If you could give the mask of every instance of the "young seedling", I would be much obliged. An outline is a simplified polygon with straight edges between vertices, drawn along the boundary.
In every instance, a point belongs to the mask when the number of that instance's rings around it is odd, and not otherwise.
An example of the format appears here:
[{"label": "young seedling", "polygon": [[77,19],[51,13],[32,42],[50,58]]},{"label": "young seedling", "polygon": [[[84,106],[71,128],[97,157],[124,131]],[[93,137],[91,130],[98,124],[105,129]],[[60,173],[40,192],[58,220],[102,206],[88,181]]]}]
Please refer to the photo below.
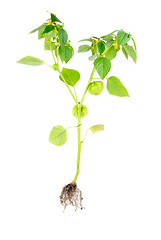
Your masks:
[{"label": "young seedling", "polygon": [[[82,192],[77,186],[77,180],[80,170],[80,164],[81,146],[89,130],[93,133],[104,130],[104,125],[101,124],[90,127],[87,131],[84,138],[81,140],[81,119],[88,114],[88,109],[83,103],[87,92],[93,95],[100,95],[104,88],[105,81],[101,81],[106,78],[106,87],[108,92],[113,95],[121,97],[127,97],[129,96],[128,92],[121,82],[119,78],[115,76],[106,77],[111,68],[111,62],[117,55],[120,49],[126,58],[131,57],[135,64],[136,63],[137,55],[135,42],[130,33],[127,33],[123,30],[116,30],[106,35],[99,37],[92,37],[78,41],[81,42],[86,42],[89,44],[83,44],[79,46],[78,53],[89,52],[91,53],[88,59],[93,66],[93,69],[81,99],[79,101],[78,99],[75,87],[76,83],[80,80],[80,74],[77,70],[64,67],[60,67],[63,63],[67,64],[74,54],[74,50],[68,38],[68,34],[64,28],[64,24],[57,18],[55,14],[50,13],[50,18],[41,25],[30,32],[32,33],[38,32],[38,39],[44,39],[44,51],[51,51],[53,58],[53,65],[46,64],[43,60],[31,56],[27,56],[16,62],[18,63],[35,66],[45,64],[53,69],[58,74],[59,78],[67,88],[75,104],[71,113],[77,118],[77,126],[76,124],[78,139],[78,146],[77,165],[76,174],[72,182],[66,185],[62,190],[60,197],[60,201],[64,209],[69,204],[82,209]],[[59,146],[64,145],[67,140],[67,129],[59,125],[53,127],[50,133],[49,140],[52,144]],[[94,73],[98,73],[99,79],[94,77]],[[128,44],[132,40],[133,46]]]}]

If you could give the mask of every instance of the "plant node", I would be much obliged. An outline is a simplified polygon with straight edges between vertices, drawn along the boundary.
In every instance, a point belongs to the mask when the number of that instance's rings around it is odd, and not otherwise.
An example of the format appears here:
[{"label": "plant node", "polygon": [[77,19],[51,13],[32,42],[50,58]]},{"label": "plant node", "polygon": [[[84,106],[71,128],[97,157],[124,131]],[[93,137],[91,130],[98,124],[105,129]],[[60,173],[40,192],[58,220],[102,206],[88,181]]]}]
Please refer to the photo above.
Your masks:
[{"label": "plant node", "polygon": [[82,210],[83,209],[82,204],[82,199],[83,201],[82,194],[82,193],[80,189],[78,188],[76,183],[72,183],[65,185],[62,190],[60,197],[60,201],[65,211],[66,206],[71,205],[76,207],[75,211],[76,210],[79,208]]}]

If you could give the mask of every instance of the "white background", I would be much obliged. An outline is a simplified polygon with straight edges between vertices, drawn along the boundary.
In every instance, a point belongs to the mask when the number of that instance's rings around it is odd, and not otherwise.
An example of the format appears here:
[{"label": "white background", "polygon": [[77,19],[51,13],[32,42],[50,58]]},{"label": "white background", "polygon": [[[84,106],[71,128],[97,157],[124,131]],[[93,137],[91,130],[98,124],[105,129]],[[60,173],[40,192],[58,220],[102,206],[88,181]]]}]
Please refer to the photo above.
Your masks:
[{"label": "white background", "polygon": [[[36,1],[32,0],[4,2],[0,9],[1,38],[0,109],[0,240],[30,240],[75,239],[144,240],[161,240],[161,152],[160,148],[161,134],[161,117],[160,112],[161,98],[160,94],[161,82],[160,71],[161,67],[160,24],[161,20],[160,13],[159,1],[129,1],[124,0],[106,1]],[[78,180],[78,185],[83,193],[85,210],[76,212],[70,207],[63,213],[59,201],[59,197],[62,187],[73,180],[76,169],[77,143],[77,136],[75,128],[68,130],[68,141],[63,147],[57,147],[49,143],[48,138],[53,125],[61,124],[66,128],[77,124],[71,113],[74,102],[67,90],[54,71],[47,66],[33,67],[16,64],[17,60],[27,55],[38,57],[52,65],[52,58],[49,52],[43,52],[43,40],[37,40],[37,34],[27,34],[34,28],[38,26],[49,17],[47,10],[53,12],[65,23],[65,27],[76,53],[79,45],[77,41],[86,37],[104,35],[114,30],[122,28],[133,35],[137,45],[138,53],[138,60],[136,66],[130,58],[128,62],[120,51],[116,59],[112,61],[112,68],[109,74],[119,77],[128,90],[130,98],[120,98],[109,95],[105,87],[101,96],[86,95],[84,104],[88,106],[89,113],[87,117],[82,120],[82,136],[88,127],[101,123],[105,125],[105,131],[94,134],[89,133],[82,147],[81,164],[81,170]],[[76,86],[80,98],[92,70],[92,64],[88,59],[89,53],[77,54],[66,66],[80,71],[81,79]]]}]

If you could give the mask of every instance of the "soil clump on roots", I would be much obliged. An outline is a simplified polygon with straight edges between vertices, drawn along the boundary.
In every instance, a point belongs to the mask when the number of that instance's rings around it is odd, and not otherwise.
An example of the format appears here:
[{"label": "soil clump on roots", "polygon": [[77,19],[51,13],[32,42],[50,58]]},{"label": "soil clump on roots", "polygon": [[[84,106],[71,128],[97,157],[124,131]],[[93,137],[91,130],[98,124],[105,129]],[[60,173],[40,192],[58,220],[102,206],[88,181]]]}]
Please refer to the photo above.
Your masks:
[{"label": "soil clump on roots", "polygon": [[65,209],[68,205],[71,205],[75,207],[75,210],[79,209],[78,208],[82,210],[83,209],[82,204],[82,199],[83,201],[82,194],[82,193],[80,189],[78,188],[76,183],[72,183],[65,185],[62,190],[60,197],[60,200],[62,207],[63,205],[64,211]]}]

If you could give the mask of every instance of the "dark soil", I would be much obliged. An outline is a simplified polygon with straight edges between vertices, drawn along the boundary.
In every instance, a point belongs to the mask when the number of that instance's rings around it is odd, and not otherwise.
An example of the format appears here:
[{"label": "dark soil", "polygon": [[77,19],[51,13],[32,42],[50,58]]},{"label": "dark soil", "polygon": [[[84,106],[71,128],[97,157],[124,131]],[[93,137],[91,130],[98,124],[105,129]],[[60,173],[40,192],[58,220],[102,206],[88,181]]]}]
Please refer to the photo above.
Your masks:
[{"label": "dark soil", "polygon": [[76,183],[72,183],[65,185],[62,190],[60,197],[60,201],[65,211],[66,206],[71,205],[76,207],[75,211],[76,210],[79,208],[82,210],[83,209],[82,204],[82,199],[83,201],[82,194],[82,193],[80,189],[78,188]]}]

